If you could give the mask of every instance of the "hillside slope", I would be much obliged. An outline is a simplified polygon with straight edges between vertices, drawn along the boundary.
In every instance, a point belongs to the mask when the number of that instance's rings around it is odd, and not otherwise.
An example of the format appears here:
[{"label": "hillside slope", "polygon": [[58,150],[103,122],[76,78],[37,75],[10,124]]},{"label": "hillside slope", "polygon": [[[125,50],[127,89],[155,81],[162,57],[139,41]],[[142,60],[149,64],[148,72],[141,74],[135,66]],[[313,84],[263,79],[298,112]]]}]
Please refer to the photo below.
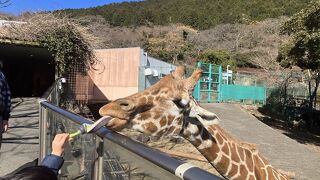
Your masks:
[{"label": "hillside slope", "polygon": [[236,0],[238,1],[230,0],[158,0],[145,0],[147,1],[133,2],[127,2],[107,5],[84,9],[68,9],[58,12],[62,12],[73,18],[77,18],[88,15],[101,16],[112,26],[130,26],[153,25],[166,25],[172,23],[181,23],[197,29],[207,29],[216,26],[217,24],[234,23],[246,23],[254,21],[260,21],[269,18],[275,18],[281,16],[289,16],[293,14],[306,6],[306,4],[312,0],[267,0]]},{"label": "hillside slope", "polygon": [[[187,49],[182,50],[183,57],[180,59],[180,63],[187,64],[193,64],[201,58],[200,55],[209,50],[223,50],[228,52],[237,62],[237,67],[261,67],[265,69],[277,69],[278,67],[276,60],[279,45],[284,41],[286,41],[287,37],[279,34],[279,30],[281,25],[287,18],[268,19],[259,22],[248,24],[222,24],[210,29],[193,32],[186,27],[180,24],[163,26],[142,26],[134,28],[124,27],[114,27],[109,25],[102,17],[96,16],[85,16],[77,20],[82,24],[86,26],[97,40],[91,42],[94,48],[110,48],[133,47],[142,47],[152,56],[157,57],[165,61],[172,62],[172,58],[167,54],[171,52],[170,49],[166,50],[166,46],[175,43],[172,37],[168,42],[169,35],[175,33],[180,37],[183,35],[183,31],[189,30],[187,38],[179,43],[188,45]],[[166,42],[166,45],[160,44],[161,48],[163,47],[163,51],[156,52],[148,45],[154,40],[161,42]],[[174,44],[178,46],[181,44]]]}]

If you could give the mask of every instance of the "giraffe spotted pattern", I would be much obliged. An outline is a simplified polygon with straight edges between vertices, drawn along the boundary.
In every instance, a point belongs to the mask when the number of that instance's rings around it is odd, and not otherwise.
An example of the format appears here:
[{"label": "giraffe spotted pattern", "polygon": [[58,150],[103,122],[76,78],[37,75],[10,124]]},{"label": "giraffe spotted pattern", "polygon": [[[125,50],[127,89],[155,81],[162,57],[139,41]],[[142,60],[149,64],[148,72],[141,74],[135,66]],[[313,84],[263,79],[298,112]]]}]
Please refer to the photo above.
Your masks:
[{"label": "giraffe spotted pattern", "polygon": [[227,179],[251,180],[276,180],[289,179],[284,174],[271,166],[265,158],[263,158],[254,145],[240,141],[232,137],[221,128],[218,124],[218,118],[215,114],[200,107],[191,95],[195,85],[201,76],[202,71],[198,69],[188,78],[184,78],[184,67],[180,66],[171,74],[166,76],[154,85],[143,91],[124,98],[113,101],[100,108],[99,112],[101,116],[110,116],[114,118],[105,126],[112,130],[120,130],[124,128],[130,128],[152,136],[180,135],[189,141],[209,162],[221,175]]}]

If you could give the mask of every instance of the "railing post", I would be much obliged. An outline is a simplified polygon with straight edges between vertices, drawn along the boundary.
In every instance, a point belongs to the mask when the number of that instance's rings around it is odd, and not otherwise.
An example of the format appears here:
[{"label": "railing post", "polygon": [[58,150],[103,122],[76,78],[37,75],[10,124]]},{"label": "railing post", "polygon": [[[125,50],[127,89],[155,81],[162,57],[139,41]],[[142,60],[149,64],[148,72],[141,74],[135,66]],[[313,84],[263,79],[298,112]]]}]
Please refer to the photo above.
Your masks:
[{"label": "railing post", "polygon": [[103,164],[104,148],[104,143],[103,138],[99,138],[98,135],[96,139],[97,148],[96,148],[97,150],[94,167],[93,179],[96,180],[103,180]]},{"label": "railing post", "polygon": [[47,122],[47,109],[43,107],[42,108],[41,102],[46,100],[41,99],[39,102],[39,112],[40,116],[39,123],[39,160],[38,162],[40,163],[42,161],[46,154],[46,149],[47,145],[46,138],[47,130],[46,126]]}]

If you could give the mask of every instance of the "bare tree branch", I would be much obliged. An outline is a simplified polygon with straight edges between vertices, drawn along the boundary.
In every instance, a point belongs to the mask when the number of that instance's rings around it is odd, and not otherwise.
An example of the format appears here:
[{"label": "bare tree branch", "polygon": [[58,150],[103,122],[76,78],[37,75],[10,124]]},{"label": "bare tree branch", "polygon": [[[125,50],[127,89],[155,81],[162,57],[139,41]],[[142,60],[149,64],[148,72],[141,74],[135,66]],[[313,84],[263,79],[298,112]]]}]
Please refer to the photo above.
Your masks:
[{"label": "bare tree branch", "polygon": [[0,0],[0,8],[2,8],[10,6],[11,4],[10,0]]},{"label": "bare tree branch", "polygon": [[10,0],[0,0],[0,8],[2,8],[10,6],[11,4]]}]

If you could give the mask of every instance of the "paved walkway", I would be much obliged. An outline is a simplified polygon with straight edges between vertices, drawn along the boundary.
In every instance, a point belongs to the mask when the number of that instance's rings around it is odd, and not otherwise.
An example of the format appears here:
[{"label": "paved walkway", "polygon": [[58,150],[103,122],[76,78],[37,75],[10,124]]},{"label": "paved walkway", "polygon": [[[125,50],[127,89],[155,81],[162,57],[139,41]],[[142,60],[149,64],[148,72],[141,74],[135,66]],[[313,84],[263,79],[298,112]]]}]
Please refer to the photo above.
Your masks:
[{"label": "paved walkway", "polygon": [[308,149],[301,144],[266,125],[255,118],[246,112],[240,109],[238,105],[219,103],[215,104],[202,104],[202,107],[215,113],[219,116],[221,120],[220,123],[228,132],[239,139],[252,143],[257,144],[259,150],[269,161],[272,165],[283,170],[295,172],[296,176],[295,179],[301,180],[303,179],[314,180],[320,178],[320,155],[313,152]]},{"label": "paved walkway", "polygon": [[13,106],[13,110],[11,114],[11,119],[9,120],[9,124],[10,128],[8,132],[4,134],[3,138],[2,147],[0,151],[0,177],[14,170],[20,166],[28,162],[32,161],[38,157],[39,147],[39,137],[38,139],[39,131],[38,123],[39,119],[38,108],[38,103],[37,98],[16,98],[12,100]]}]

